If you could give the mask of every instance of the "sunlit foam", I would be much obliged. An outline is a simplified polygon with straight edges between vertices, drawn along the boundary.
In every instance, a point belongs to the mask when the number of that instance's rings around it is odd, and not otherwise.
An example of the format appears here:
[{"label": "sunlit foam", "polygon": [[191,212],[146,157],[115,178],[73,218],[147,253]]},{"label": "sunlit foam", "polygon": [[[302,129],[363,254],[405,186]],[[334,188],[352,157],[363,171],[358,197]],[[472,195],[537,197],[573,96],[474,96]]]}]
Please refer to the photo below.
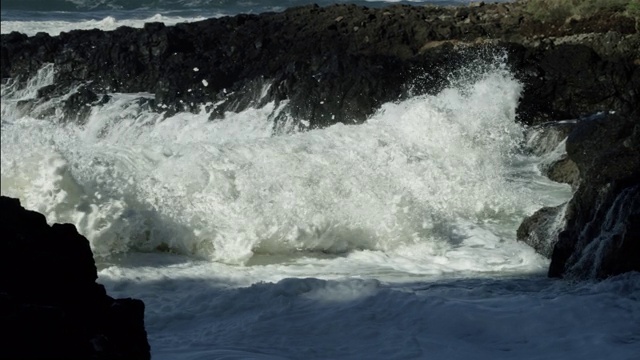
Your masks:
[{"label": "sunlit foam", "polygon": [[[421,96],[385,105],[363,125],[353,126],[338,124],[325,129],[274,135],[274,119],[282,109],[273,105],[227,114],[224,120],[208,121],[209,113],[179,113],[165,120],[128,96],[113,96],[107,104],[95,107],[84,126],[11,117],[10,98],[3,99],[2,154],[2,194],[20,197],[27,206],[45,213],[50,221],[74,223],[90,240],[95,253],[101,256],[131,250],[176,252],[228,263],[245,263],[257,255],[290,255],[301,253],[340,255],[362,250],[420,254],[427,259],[447,258],[466,245],[493,248],[503,240],[501,234],[482,237],[482,231],[500,223],[508,224],[504,233],[511,237],[522,215],[539,206],[539,198],[513,178],[513,151],[522,139],[522,129],[513,121],[521,86],[502,65],[489,67],[470,82],[461,81],[436,96]],[[526,263],[524,258],[500,255],[495,267]]]}]

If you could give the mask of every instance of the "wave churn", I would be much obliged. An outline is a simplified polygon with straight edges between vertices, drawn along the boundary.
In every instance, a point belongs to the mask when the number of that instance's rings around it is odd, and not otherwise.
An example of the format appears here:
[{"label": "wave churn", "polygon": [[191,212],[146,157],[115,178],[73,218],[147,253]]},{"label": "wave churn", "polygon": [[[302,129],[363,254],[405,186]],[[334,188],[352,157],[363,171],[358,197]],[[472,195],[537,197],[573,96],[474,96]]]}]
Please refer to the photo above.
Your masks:
[{"label": "wave churn", "polygon": [[25,115],[17,119],[17,98],[34,95],[34,89],[52,82],[53,71],[42,71],[39,79],[20,91],[3,87],[3,119],[13,119],[2,123],[2,193],[22,198],[26,205],[46,214],[50,222],[71,222],[90,239],[95,253],[102,256],[134,249],[144,251],[167,250],[228,263],[247,263],[255,254],[292,255],[297,253],[340,254],[355,250],[408,251],[417,247],[434,255],[456,248],[465,238],[499,220],[515,226],[523,214],[540,205],[535,193],[522,190],[513,171],[516,147],[522,140],[523,129],[514,121],[521,86],[499,60],[496,65],[486,66],[484,73],[434,96],[418,96],[402,102],[386,104],[362,126],[335,125],[330,128],[273,135],[273,119],[280,109],[273,104],[239,113],[228,113],[223,121],[208,121],[208,113],[181,113],[163,120],[163,115],[147,111],[138,99],[145,94],[115,94],[107,104],[93,108],[85,125],[37,120]]}]

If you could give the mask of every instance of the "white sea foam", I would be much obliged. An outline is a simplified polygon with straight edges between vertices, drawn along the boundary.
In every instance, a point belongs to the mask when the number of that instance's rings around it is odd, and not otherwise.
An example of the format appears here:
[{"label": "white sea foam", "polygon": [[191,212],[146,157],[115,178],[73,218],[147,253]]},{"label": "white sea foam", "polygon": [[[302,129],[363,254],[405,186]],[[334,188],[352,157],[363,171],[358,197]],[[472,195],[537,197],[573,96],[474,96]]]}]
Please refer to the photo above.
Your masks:
[{"label": "white sea foam", "polygon": [[[273,136],[273,116],[280,110],[271,105],[226,116],[226,120],[211,122],[207,113],[193,114],[181,113],[167,119],[146,110],[130,96],[114,96],[108,104],[95,108],[84,126],[34,120],[27,117],[2,123],[2,192],[23,198],[27,205],[45,213],[51,221],[73,222],[90,240],[96,254],[105,255],[134,249],[149,251],[160,248],[228,263],[244,263],[256,255],[290,255],[301,252],[340,254],[358,250],[389,251],[431,258],[446,257],[448,252],[457,253],[459,247],[495,248],[524,214],[541,205],[533,192],[522,188],[513,172],[515,147],[522,139],[522,129],[513,121],[520,87],[507,71],[496,67],[473,83],[447,89],[437,96],[421,96],[396,104],[387,104],[363,126],[335,125],[327,129]],[[521,266],[528,261],[506,252],[492,260],[496,268]],[[485,259],[470,256],[460,265],[442,264],[443,269],[483,268]],[[509,224],[501,234],[481,236],[493,223]],[[3,105],[3,118],[11,119],[10,95]]]}]

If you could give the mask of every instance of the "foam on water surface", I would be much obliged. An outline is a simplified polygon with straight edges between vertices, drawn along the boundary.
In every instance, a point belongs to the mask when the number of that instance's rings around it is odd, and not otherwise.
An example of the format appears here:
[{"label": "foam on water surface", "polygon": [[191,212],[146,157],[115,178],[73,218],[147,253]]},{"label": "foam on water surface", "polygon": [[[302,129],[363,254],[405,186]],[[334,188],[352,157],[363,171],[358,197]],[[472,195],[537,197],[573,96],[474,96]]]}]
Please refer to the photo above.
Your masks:
[{"label": "foam on water surface", "polygon": [[629,274],[598,283],[587,282],[575,284],[547,279],[542,276],[426,280],[396,278],[390,281],[378,280],[378,274],[361,269],[359,273],[341,276],[317,269],[305,269],[314,276],[303,278],[303,272],[288,274],[281,268],[255,266],[230,271],[226,265],[207,262],[186,265],[176,258],[176,263],[159,267],[157,259],[146,259],[151,266],[139,266],[145,262],[135,258],[136,268],[110,267],[99,274],[111,293],[138,296],[147,303],[147,328],[156,359],[201,359],[220,358],[289,359],[293,358],[318,359],[392,359],[400,358],[423,359],[611,359],[632,360],[640,348],[640,333],[637,325],[640,320],[640,278],[638,274]]}]

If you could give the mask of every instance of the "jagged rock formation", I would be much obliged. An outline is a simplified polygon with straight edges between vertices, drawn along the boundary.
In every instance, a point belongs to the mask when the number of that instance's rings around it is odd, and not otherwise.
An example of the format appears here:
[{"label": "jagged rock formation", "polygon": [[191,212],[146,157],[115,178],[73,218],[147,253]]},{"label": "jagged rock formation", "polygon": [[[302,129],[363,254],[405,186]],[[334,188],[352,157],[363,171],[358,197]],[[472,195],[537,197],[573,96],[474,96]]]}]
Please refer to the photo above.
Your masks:
[{"label": "jagged rock formation", "polygon": [[[629,271],[640,271],[640,122],[637,115],[622,116],[604,113],[582,119],[572,124],[566,140],[566,153],[557,163],[552,163],[546,174],[553,180],[559,181],[569,179],[575,190],[573,197],[568,203],[553,207],[543,208],[524,220],[517,231],[518,240],[526,242],[540,253],[552,259],[549,271],[551,277],[601,278]],[[556,177],[563,171],[558,168],[566,170],[565,176]]]},{"label": "jagged rock formation", "polygon": [[567,206],[566,226],[558,236],[551,258],[552,260],[549,271],[549,276],[605,277],[629,271],[640,271],[640,122],[637,117],[622,117],[614,115],[603,115],[581,121],[573,132],[569,134],[566,147],[568,156],[578,166],[581,177],[579,187]]},{"label": "jagged rock formation", "polygon": [[[55,38],[42,33],[30,38],[18,33],[2,35],[2,78],[27,79],[46,63],[54,63],[57,71],[55,83],[38,96],[49,97],[64,94],[75,86],[82,86],[80,94],[67,101],[66,112],[74,116],[82,112],[82,105],[99,101],[101,95],[111,92],[150,92],[156,95],[151,105],[161,112],[196,111],[203,104],[216,103],[212,116],[223,116],[225,111],[235,111],[273,101],[289,100],[287,115],[308,121],[312,127],[329,125],[338,122],[361,122],[384,102],[398,100],[409,93],[437,92],[447,84],[449,74],[472,57],[482,56],[473,51],[461,52],[459,48],[477,49],[496,46],[510,52],[509,60],[526,87],[519,111],[522,121],[529,123],[553,119],[570,118],[601,110],[628,111],[638,103],[640,42],[633,20],[611,14],[588,19],[574,19],[571,23],[542,24],[525,15],[519,3],[452,8],[405,6],[370,9],[353,5],[311,6],[291,9],[281,13],[235,16],[167,27],[160,23],[148,24],[142,29],[120,28],[112,32],[94,30],[65,32]],[[271,84],[263,98],[262,86]]]},{"label": "jagged rock formation", "polygon": [[0,349],[0,359],[150,359],[150,350],[144,326],[144,302],[133,299],[113,299],[107,295],[103,286],[96,283],[97,271],[88,240],[78,233],[72,224],[55,224],[49,227],[43,214],[23,209],[18,200],[2,196],[0,200],[1,219],[0,262],[0,328],[3,334]]}]

